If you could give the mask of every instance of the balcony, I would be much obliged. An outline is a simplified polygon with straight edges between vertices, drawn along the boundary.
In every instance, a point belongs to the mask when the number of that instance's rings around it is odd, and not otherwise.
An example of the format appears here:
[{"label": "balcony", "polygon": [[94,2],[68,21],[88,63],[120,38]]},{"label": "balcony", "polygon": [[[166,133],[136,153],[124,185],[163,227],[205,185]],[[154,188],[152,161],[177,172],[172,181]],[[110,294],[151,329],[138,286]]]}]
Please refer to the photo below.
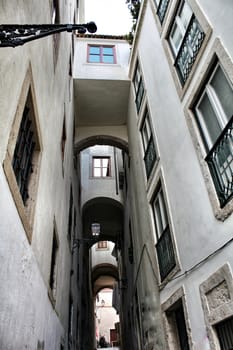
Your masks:
[{"label": "balcony", "polygon": [[205,34],[202,29],[200,25],[194,15],[191,18],[191,19],[179,50],[175,62],[175,66],[178,72],[180,80],[182,85],[184,85],[189,76],[190,73],[193,66],[202,44],[205,37]]},{"label": "balcony", "polygon": [[170,230],[169,226],[168,225],[159,239],[156,245],[157,254],[160,272],[161,280],[162,282],[164,279],[176,265],[174,252],[173,245],[171,237]]},{"label": "balcony", "polygon": [[206,161],[209,167],[214,183],[216,190],[220,203],[221,208],[232,198],[233,192],[233,116],[231,119],[223,130],[221,134],[207,156]]}]

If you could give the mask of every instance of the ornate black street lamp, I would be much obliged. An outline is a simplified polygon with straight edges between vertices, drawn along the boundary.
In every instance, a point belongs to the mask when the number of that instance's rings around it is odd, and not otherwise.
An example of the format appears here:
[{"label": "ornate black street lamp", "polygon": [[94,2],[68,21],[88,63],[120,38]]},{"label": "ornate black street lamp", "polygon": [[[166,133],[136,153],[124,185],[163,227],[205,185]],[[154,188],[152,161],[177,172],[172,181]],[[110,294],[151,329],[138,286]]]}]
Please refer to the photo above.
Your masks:
[{"label": "ornate black street lamp", "polygon": [[28,42],[51,35],[57,33],[66,31],[68,32],[72,32],[77,30],[79,34],[83,34],[87,31],[90,33],[95,33],[97,29],[96,23],[92,22],[84,24],[34,24],[36,25],[30,24],[23,25],[13,24],[4,24],[0,25],[0,47],[13,47],[20,46]]}]

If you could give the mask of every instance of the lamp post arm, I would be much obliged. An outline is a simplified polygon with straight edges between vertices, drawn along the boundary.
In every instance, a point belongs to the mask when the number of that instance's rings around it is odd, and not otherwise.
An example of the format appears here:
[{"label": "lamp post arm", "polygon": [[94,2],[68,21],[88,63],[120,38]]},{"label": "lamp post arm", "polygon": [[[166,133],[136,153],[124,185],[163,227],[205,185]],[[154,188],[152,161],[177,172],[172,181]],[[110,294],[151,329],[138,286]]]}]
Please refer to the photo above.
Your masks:
[{"label": "lamp post arm", "polygon": [[96,23],[92,22],[84,24],[34,24],[36,25],[30,24],[23,25],[13,24],[0,24],[0,47],[13,47],[20,46],[28,42],[58,33],[66,31],[68,32],[72,32],[76,30],[81,34],[83,34],[87,31],[91,33],[95,33],[97,29]]}]

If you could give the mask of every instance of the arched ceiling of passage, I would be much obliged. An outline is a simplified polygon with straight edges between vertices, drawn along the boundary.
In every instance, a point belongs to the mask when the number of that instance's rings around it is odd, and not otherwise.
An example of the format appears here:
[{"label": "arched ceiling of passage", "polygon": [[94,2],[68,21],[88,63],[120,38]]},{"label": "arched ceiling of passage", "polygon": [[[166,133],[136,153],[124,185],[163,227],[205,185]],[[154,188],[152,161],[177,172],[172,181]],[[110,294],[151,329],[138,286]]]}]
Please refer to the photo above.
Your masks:
[{"label": "arched ceiling of passage", "polygon": [[93,199],[89,201],[84,205],[82,214],[83,222],[83,229],[84,237],[88,237],[91,236],[91,223],[100,223],[100,234],[98,238],[100,240],[109,240],[115,242],[119,237],[122,233],[123,229],[123,209],[121,204],[115,200],[109,198],[103,197],[99,197]]},{"label": "arched ceiling of passage", "polygon": [[92,278],[93,292],[94,296],[101,290],[104,288],[113,288],[114,285],[117,280],[118,282],[118,270],[115,266],[108,264],[100,264],[102,265],[97,265],[92,271]]},{"label": "arched ceiling of passage", "polygon": [[128,153],[128,143],[123,139],[122,138],[108,135],[94,135],[87,137],[84,135],[82,139],[82,135],[83,134],[79,135],[79,140],[75,142],[75,152],[76,154],[85,149],[86,148],[96,145],[107,145],[119,148]]}]

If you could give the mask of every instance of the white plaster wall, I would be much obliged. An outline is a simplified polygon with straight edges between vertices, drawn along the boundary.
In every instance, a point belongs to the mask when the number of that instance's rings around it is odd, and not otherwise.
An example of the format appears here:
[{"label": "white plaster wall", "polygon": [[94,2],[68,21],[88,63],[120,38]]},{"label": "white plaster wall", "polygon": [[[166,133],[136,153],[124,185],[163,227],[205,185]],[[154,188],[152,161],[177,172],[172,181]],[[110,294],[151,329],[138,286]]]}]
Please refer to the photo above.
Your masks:
[{"label": "white plaster wall", "polygon": [[106,249],[98,249],[98,244],[93,245],[91,250],[92,252],[92,267],[93,269],[96,265],[103,264],[110,264],[116,266],[117,266],[116,258],[111,255],[112,252],[115,244],[112,242],[108,241],[107,243],[108,245]]},{"label": "white plaster wall", "polygon": [[9,190],[2,167],[0,167],[0,185],[1,189],[0,212],[0,220],[1,224],[0,229],[0,267],[1,278],[0,293],[0,348],[5,350],[28,349],[37,349],[37,340],[45,341],[45,349],[57,349],[60,343],[60,339],[64,334],[64,329],[49,300],[47,292],[47,288],[43,279],[37,262],[34,253],[29,245],[23,228]]},{"label": "white plaster wall", "polygon": [[[156,138],[160,161],[148,191],[148,200],[151,199],[157,183],[159,170],[161,170],[165,186],[165,194],[167,198],[172,230],[174,237],[181,269],[180,273],[186,271],[219,248],[232,237],[233,214],[223,222],[215,218],[199,163],[186,121],[183,109],[192,92],[192,88],[195,84],[202,69],[216,37],[220,37],[228,52],[233,55],[233,44],[231,39],[232,27],[231,15],[233,11],[232,2],[228,1],[224,5],[206,0],[200,2],[201,6],[207,12],[206,16],[214,30],[198,66],[192,82],[182,102],[178,95],[161,41],[161,37],[157,29],[156,22],[149,3],[147,4],[143,26],[137,44],[138,54],[143,74],[150,113]],[[227,262],[233,267],[232,244],[206,262],[191,274],[175,280],[167,285],[161,292],[161,302],[166,301],[177,289],[183,285],[186,292],[188,311],[191,327],[194,349],[209,349],[199,291],[199,285],[210,275]],[[130,132],[130,142],[134,146],[137,141]],[[137,183],[137,178],[134,180],[139,187],[145,185]],[[135,114],[135,123],[137,119]]]},{"label": "white plaster wall", "polygon": [[[81,200],[82,206],[91,199],[98,197],[105,197],[113,199],[122,202],[122,193],[121,189],[117,195],[116,188],[116,183],[114,162],[114,158],[113,147],[109,146],[101,146],[96,145],[96,146],[88,148],[81,152],[81,158],[80,156],[81,164],[81,174],[82,192],[82,196]],[[92,156],[107,156],[111,157],[111,177],[103,178],[96,178],[92,177]]]},{"label": "white plaster wall", "polygon": [[[0,348],[6,350],[13,350],[26,348],[34,350],[37,346],[37,340],[45,341],[45,350],[58,349],[61,339],[65,334],[68,322],[68,311],[71,255],[68,247],[67,234],[70,183],[74,180],[75,173],[70,173],[73,166],[72,147],[73,127],[72,88],[69,84],[69,55],[71,47],[71,33],[61,33],[59,55],[56,67],[54,63],[53,37],[44,38],[14,49],[10,48],[1,48],[0,57],[0,72],[1,76],[0,91],[0,163],[4,160],[10,132],[14,118],[26,72],[31,64],[34,88],[42,141],[41,162],[37,197],[36,201],[34,223],[31,246],[29,244],[17,211],[1,165],[0,170],[1,195],[0,200],[0,266],[1,285],[0,290],[1,299],[0,304]],[[9,2],[2,0],[0,4],[1,9],[0,18],[0,23],[49,23],[51,18],[50,7],[50,1],[44,1],[43,6],[37,1],[22,4],[15,0]],[[54,219],[56,220],[59,245],[57,291],[56,305],[54,310],[48,296],[48,283],[50,271],[53,228]],[[64,4],[60,4],[61,15],[64,22],[71,22],[75,1],[69,0]],[[64,164],[64,175],[62,171],[61,148],[61,140],[63,119],[66,114],[66,146]]]},{"label": "white plaster wall", "polygon": [[75,56],[73,74],[74,80],[75,78],[84,79],[92,79],[127,80],[128,78],[128,71],[129,47],[128,43],[124,40],[104,39],[104,45],[114,45],[116,49],[116,64],[103,64],[87,63],[87,45],[103,45],[103,39],[99,38],[87,38],[76,38],[75,43]]}]

